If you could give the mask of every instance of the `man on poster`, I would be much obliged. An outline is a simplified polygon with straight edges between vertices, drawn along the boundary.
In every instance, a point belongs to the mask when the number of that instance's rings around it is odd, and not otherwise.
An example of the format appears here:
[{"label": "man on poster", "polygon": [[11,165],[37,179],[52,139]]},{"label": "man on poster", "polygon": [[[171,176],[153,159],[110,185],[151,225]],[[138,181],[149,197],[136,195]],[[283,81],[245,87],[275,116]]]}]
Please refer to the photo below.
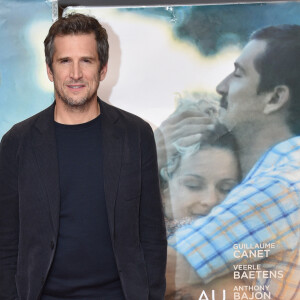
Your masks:
[{"label": "man on poster", "polygon": [[52,25],[44,42],[48,78],[54,83],[55,101],[49,108],[14,126],[2,139],[0,149],[0,299],[31,299],[53,300],[57,299],[149,300],[163,300],[165,288],[166,239],[159,187],[155,143],[151,127],[138,117],[107,104],[96,97],[99,84],[106,77],[108,57],[108,39],[106,31],[95,18],[79,14],[72,14],[58,20]]},{"label": "man on poster", "polygon": [[[260,270],[268,273],[256,272],[254,276],[247,277],[247,271],[244,278],[251,285],[267,287],[273,299],[298,299],[300,292],[300,260],[299,256],[300,242],[299,232],[300,228],[300,136],[300,87],[299,83],[300,73],[300,25],[283,25],[264,28],[255,32],[235,63],[235,69],[217,87],[218,93],[222,95],[220,120],[234,133],[239,145],[239,152],[244,179],[241,184],[234,189],[221,204],[215,207],[209,215],[197,220],[190,226],[186,226],[177,231],[175,235],[169,239],[169,245],[179,252],[170,249],[170,257],[177,260],[177,265],[175,285],[177,289],[200,281],[203,287],[214,279],[234,271],[234,266],[249,266],[254,269],[259,263]],[[194,126],[186,126],[187,138],[199,133]],[[197,122],[201,124],[201,120],[195,116],[185,122],[193,125]],[[194,269],[189,273],[186,259]],[[258,250],[265,250],[262,255]]]}]

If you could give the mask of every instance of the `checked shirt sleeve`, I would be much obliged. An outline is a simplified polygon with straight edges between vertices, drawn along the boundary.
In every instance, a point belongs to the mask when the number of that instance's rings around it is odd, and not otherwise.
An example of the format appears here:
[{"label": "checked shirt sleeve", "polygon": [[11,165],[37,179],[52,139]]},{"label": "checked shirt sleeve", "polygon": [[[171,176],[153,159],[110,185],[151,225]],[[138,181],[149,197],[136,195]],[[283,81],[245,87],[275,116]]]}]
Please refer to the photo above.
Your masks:
[{"label": "checked shirt sleeve", "polygon": [[206,283],[214,279],[232,271],[234,264],[245,264],[254,263],[262,258],[235,258],[233,244],[242,244],[252,245],[264,243],[276,243],[276,247],[270,250],[269,256],[284,250],[293,250],[299,247],[299,196],[291,183],[283,178],[279,178],[276,176],[257,176],[236,187],[221,204],[215,207],[210,214],[197,220],[189,226],[184,226],[169,238],[169,245],[183,255],[197,272],[203,283]]}]

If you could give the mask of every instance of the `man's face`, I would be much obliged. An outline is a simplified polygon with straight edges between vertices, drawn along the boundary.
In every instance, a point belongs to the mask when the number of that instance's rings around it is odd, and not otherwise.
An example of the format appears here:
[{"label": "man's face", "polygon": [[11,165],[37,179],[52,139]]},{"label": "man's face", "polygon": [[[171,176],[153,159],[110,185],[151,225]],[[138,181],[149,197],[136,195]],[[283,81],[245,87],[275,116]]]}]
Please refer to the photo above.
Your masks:
[{"label": "man's face", "polygon": [[56,36],[54,40],[54,51],[52,68],[52,72],[47,64],[47,71],[48,77],[54,84],[56,101],[61,101],[69,107],[83,107],[88,103],[97,99],[97,91],[99,84],[105,77],[108,66],[104,66],[100,72],[100,62],[97,51],[97,45],[94,34],[90,34],[82,34],[74,35]]},{"label": "man's face", "polygon": [[257,90],[260,80],[260,75],[255,68],[254,63],[256,58],[261,55],[265,51],[267,44],[265,41],[257,40],[251,40],[245,47],[235,63],[235,70],[225,78],[217,87],[217,92],[222,95],[221,101],[220,120],[230,130],[234,130],[236,126],[238,127],[247,128],[254,124],[258,124],[264,119],[263,111],[265,94],[257,94]]}]

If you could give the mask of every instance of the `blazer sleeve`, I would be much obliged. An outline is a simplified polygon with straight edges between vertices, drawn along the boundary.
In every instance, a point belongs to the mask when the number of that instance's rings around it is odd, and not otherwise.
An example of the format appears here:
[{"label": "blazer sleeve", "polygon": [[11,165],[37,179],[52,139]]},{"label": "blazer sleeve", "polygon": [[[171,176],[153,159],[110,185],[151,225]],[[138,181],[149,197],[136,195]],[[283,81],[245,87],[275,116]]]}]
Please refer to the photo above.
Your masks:
[{"label": "blazer sleeve", "polygon": [[7,133],[2,139],[0,146],[0,299],[4,300],[15,299],[17,298],[17,292],[15,279],[17,262],[18,248],[18,230],[19,226],[18,205],[18,188],[17,145],[17,143],[13,141],[16,140],[11,133]]},{"label": "blazer sleeve", "polygon": [[156,149],[153,132],[149,124],[147,124],[143,129],[141,135],[142,175],[141,195],[140,218],[140,240],[143,250],[146,263],[149,287],[149,300],[160,300],[164,299],[165,287],[165,277],[167,250],[166,234],[162,204],[160,193]]}]

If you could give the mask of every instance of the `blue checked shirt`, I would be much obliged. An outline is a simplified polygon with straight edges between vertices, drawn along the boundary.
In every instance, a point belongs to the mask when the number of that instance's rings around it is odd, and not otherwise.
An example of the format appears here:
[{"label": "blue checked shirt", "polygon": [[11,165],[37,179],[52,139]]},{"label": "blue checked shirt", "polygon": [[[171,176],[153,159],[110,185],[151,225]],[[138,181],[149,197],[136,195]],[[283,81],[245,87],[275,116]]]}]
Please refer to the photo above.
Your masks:
[{"label": "blue checked shirt", "polygon": [[[300,299],[300,214],[300,137],[295,137],[278,144],[266,152],[254,166],[242,183],[232,190],[223,202],[214,208],[209,215],[198,219],[190,225],[184,226],[169,238],[169,245],[185,256],[188,261],[196,271],[200,278],[202,283],[206,283],[218,277],[234,271],[234,265],[243,264],[260,264],[262,271],[267,271],[265,278],[260,275],[256,274],[254,279],[247,279],[249,285],[268,285],[273,299]],[[264,253],[263,257],[246,257],[240,254],[245,250],[249,253],[249,249],[237,249],[241,252],[235,252],[234,246],[236,243],[241,247],[261,249],[269,249],[268,254]],[[266,245],[273,245],[273,248],[266,248]]]}]

